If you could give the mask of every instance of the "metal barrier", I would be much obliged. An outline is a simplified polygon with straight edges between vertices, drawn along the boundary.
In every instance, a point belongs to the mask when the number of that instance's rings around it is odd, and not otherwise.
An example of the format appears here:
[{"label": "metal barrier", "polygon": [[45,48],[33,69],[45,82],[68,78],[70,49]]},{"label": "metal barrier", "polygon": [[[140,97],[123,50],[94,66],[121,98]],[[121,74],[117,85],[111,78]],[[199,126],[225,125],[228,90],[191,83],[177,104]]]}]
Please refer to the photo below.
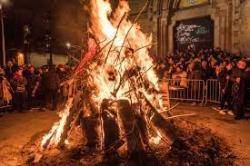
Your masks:
[{"label": "metal barrier", "polygon": [[221,89],[220,82],[218,80],[214,79],[210,79],[206,81],[206,104],[207,102],[212,103],[220,103],[221,99],[222,95],[221,97]]},{"label": "metal barrier", "polygon": [[178,80],[170,79],[166,81],[168,81],[169,89],[169,96],[170,100],[187,101],[194,102],[198,102],[202,104],[213,103],[220,103],[221,99],[221,89],[219,81],[214,79],[210,79],[206,81],[200,80],[196,80],[180,79]]},{"label": "metal barrier", "polygon": [[186,79],[176,80],[171,79],[173,80],[168,80],[169,86],[169,92],[170,100],[174,100],[187,101],[197,102],[204,103],[205,101],[205,81],[201,80],[190,80]]}]

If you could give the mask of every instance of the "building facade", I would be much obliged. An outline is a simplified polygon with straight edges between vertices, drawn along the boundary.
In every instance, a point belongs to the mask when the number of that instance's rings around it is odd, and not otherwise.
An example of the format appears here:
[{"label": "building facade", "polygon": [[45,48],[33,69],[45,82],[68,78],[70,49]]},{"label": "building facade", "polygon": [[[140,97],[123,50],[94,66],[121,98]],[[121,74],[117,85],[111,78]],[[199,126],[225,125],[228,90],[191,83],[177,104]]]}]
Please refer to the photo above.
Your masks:
[{"label": "building facade", "polygon": [[198,46],[206,45],[209,47],[220,47],[226,50],[234,52],[241,52],[246,53],[250,52],[250,0],[159,0],[154,2],[158,5],[154,5],[154,20],[157,24],[158,55],[164,55],[172,52],[177,49],[181,49],[177,45],[182,45],[186,46],[190,43],[197,43]]},{"label": "building facade", "polygon": [[250,53],[250,0],[151,0],[148,9],[148,21],[153,21],[155,26],[151,29],[152,30],[157,41],[157,55],[162,57],[177,50],[182,50],[193,44],[198,48],[211,47],[220,47],[223,49],[233,52]]}]

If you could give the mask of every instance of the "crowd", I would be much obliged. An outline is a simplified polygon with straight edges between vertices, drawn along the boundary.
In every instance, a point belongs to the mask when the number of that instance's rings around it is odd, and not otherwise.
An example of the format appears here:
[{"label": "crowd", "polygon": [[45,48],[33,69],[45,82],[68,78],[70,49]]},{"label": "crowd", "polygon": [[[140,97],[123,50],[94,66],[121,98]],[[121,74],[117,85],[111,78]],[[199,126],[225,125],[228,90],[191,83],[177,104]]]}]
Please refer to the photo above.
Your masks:
[{"label": "crowd", "polygon": [[0,67],[0,101],[1,106],[11,105],[13,106],[11,110],[21,112],[25,110],[36,109],[42,109],[46,108],[51,110],[55,110],[58,106],[58,102],[66,99],[67,95],[67,87],[61,86],[60,87],[60,83],[68,76],[71,71],[71,68],[65,65],[58,65],[57,67],[53,65],[47,66],[47,65],[36,68],[32,65],[24,66],[18,66],[14,60],[8,62],[5,68]]},{"label": "crowd", "polygon": [[[245,57],[240,54],[231,54],[219,48],[202,50],[197,52],[191,47],[185,52],[179,52],[167,56],[157,67],[158,72],[160,77],[162,77],[181,80],[179,85],[184,88],[188,88],[188,80],[200,80],[217,79],[220,83],[222,97],[220,107],[220,112],[223,113],[232,111],[236,119],[240,119],[244,117],[244,112],[246,105],[247,97],[249,97],[250,75],[250,66],[246,56]],[[9,61],[4,69],[0,67],[0,104],[5,106],[9,104],[13,105],[13,110],[21,111],[30,109],[31,108],[46,108],[54,110],[57,108],[57,102],[65,100],[67,95],[67,87],[61,86],[59,84],[68,77],[73,69],[65,65],[52,66],[43,66],[36,68],[32,65],[24,66],[19,66],[13,61]]]},{"label": "crowd", "polygon": [[226,112],[234,114],[236,119],[240,119],[244,117],[244,112],[249,95],[250,77],[250,65],[247,57],[240,54],[234,54],[224,51],[220,48],[210,49],[205,49],[197,52],[191,47],[185,52],[178,52],[174,54],[168,55],[166,59],[158,65],[158,72],[161,77],[166,77],[170,79],[176,79],[181,80],[180,84],[183,88],[187,88],[188,80],[200,80],[217,79],[220,83],[222,98],[220,106],[220,113],[224,114]]}]

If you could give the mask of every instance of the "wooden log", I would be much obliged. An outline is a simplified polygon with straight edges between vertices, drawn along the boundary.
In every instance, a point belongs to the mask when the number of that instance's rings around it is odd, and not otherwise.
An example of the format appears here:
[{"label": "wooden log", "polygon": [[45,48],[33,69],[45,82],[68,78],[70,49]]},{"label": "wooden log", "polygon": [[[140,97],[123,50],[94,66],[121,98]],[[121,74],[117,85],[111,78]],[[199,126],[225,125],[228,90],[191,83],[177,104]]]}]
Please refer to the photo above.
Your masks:
[{"label": "wooden log", "polygon": [[[101,114],[103,122],[104,142],[104,148],[105,150],[111,147],[112,146],[114,147],[113,150],[114,151],[118,148],[120,147],[118,146],[113,145],[120,139],[120,132],[118,123],[117,118],[117,111],[115,108],[111,108],[112,104],[111,105],[112,101],[107,99],[104,99],[101,105]],[[110,154],[110,151],[109,152]]]},{"label": "wooden log", "polygon": [[96,149],[100,144],[100,125],[99,112],[97,108],[95,106],[93,101],[90,96],[86,95],[84,96],[85,100],[85,108],[83,112],[83,116],[81,122],[82,130],[86,138],[86,146]]},{"label": "wooden log", "polygon": [[[162,115],[158,112],[158,111],[152,104],[148,99],[143,93],[141,93],[145,100],[147,104],[150,108],[154,115],[151,121],[155,128],[156,127],[159,131],[164,134],[167,139],[171,142],[173,142],[175,140],[177,131],[178,130],[174,124],[174,123],[173,119],[168,120]],[[171,116],[171,115],[168,111],[167,113],[170,118]]]},{"label": "wooden log", "polygon": [[99,131],[98,132],[99,121],[98,117],[90,116],[86,116],[88,117],[83,117],[82,122],[82,130],[86,138],[86,146],[88,146],[88,147],[96,149],[100,144]]},{"label": "wooden log", "polygon": [[144,151],[144,149],[143,142],[141,138],[141,134],[139,129],[137,125],[135,112],[132,108],[130,104],[127,100],[119,100],[118,103],[119,111],[118,113],[121,120],[123,126],[124,132],[126,135],[127,147],[129,155],[130,153],[131,158],[135,159],[136,161],[140,161],[142,160],[141,156]]},{"label": "wooden log", "polygon": [[139,128],[141,137],[144,145],[147,147],[149,147],[149,134],[147,126],[147,124],[145,116],[143,112],[141,112],[136,115],[136,116],[138,128]]}]

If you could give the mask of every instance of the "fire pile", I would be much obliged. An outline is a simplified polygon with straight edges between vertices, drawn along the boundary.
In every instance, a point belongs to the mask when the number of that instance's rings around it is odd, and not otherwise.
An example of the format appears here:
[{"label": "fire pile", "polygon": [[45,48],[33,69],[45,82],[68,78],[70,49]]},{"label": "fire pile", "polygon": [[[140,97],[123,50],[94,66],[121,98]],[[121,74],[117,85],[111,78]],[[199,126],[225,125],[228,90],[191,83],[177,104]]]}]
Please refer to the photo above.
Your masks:
[{"label": "fire pile", "polygon": [[[43,150],[51,148],[61,147],[70,143],[68,139],[74,127],[79,123],[86,139],[86,145],[105,152],[107,158],[113,155],[126,152],[127,156],[141,160],[140,156],[154,145],[157,145],[164,141],[171,145],[176,139],[179,130],[176,126],[171,115],[169,105],[169,99],[164,105],[158,78],[154,70],[154,64],[149,54],[149,50],[152,44],[152,37],[143,33],[136,21],[147,5],[147,3],[136,18],[134,23],[128,20],[129,7],[127,1],[120,0],[117,8],[113,12],[109,1],[103,0],[90,0],[89,9],[89,16],[91,25],[89,30],[93,37],[88,40],[88,51],[81,60],[76,68],[74,73],[67,83],[71,85],[76,93],[72,95],[65,104],[64,108],[60,113],[61,118],[42,139],[41,146]],[[79,82],[82,84],[75,86]]]},{"label": "fire pile", "polygon": [[[137,146],[135,148],[143,149],[146,144],[147,147],[150,141],[159,142],[163,134],[172,139],[174,135],[173,131],[169,128],[162,128],[161,126],[164,120],[164,126],[171,123],[162,116],[165,109],[160,91],[159,80],[155,73],[153,61],[149,54],[149,50],[152,43],[152,37],[144,34],[141,30],[139,25],[128,20],[129,7],[127,1],[120,1],[116,10],[112,12],[111,5],[108,1],[100,0],[91,0],[89,7],[91,25],[89,30],[94,37],[88,40],[88,51],[75,70],[75,73],[71,80],[72,81],[82,75],[86,81],[85,86],[88,90],[81,95],[82,99],[81,107],[82,117],[87,117],[100,116],[97,121],[94,129],[98,130],[97,134],[102,148],[107,148],[111,144],[120,139],[123,135],[132,136],[131,131],[135,137],[127,139],[127,144],[131,144],[128,141],[134,141],[131,146]],[[42,140],[42,148],[57,146],[65,141],[67,136],[62,137],[67,132],[65,128],[72,113],[72,109],[76,100],[80,97],[76,95],[71,98],[67,102],[65,108],[61,113],[61,119]],[[113,134],[108,132],[109,125],[116,129]],[[106,140],[108,137],[117,137],[112,140]],[[156,134],[149,134],[149,128]],[[110,134],[114,136],[106,136]],[[155,137],[150,135],[157,135]]]}]

